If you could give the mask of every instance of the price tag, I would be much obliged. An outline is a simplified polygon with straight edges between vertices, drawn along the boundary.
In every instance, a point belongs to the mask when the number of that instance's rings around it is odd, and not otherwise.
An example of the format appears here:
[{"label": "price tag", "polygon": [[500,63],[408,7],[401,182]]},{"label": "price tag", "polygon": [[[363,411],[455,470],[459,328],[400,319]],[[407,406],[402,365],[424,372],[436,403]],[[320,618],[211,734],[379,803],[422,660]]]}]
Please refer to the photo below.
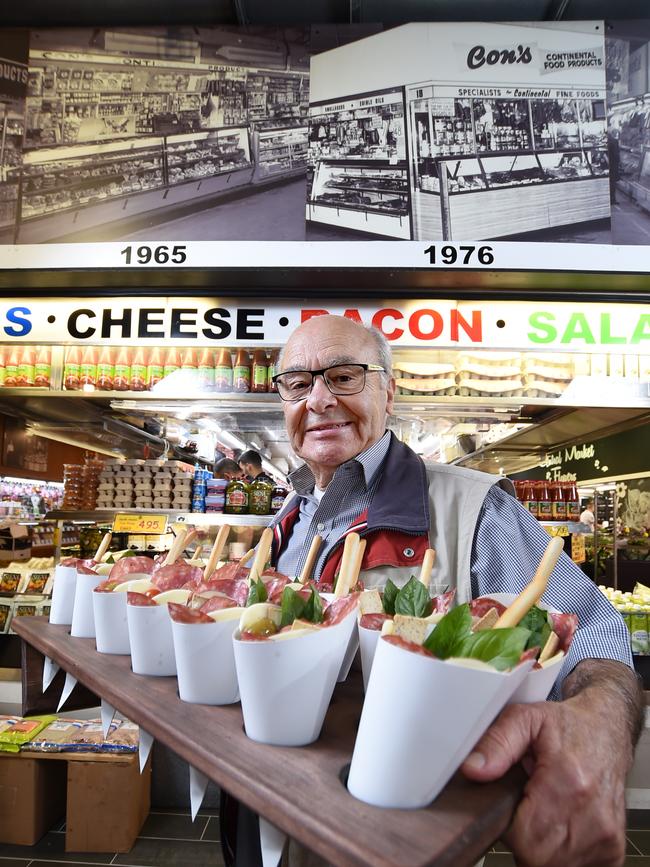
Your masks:
[{"label": "price tag", "polygon": [[583,534],[577,533],[573,533],[571,539],[571,557],[574,562],[579,563],[584,563],[586,559],[585,542],[585,538]]},{"label": "price tag", "polygon": [[553,537],[559,536],[560,537],[565,537],[569,536],[569,530],[567,525],[563,525],[555,526],[543,525],[546,532]]},{"label": "price tag", "polygon": [[115,515],[112,529],[114,533],[119,532],[136,533],[146,535],[158,535],[166,533],[167,527],[167,515],[119,513]]}]

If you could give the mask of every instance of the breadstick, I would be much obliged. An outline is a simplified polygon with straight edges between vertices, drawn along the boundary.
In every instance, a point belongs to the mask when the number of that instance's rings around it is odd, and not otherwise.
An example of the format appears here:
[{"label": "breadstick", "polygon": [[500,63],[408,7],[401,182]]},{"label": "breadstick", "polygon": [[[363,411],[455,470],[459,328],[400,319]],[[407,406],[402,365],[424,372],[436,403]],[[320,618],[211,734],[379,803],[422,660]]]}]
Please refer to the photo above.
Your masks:
[{"label": "breadstick", "polygon": [[203,549],[203,545],[198,545],[189,561],[187,562],[193,563],[199,560]]},{"label": "breadstick", "polygon": [[429,587],[431,577],[431,573],[435,560],[435,550],[430,548],[425,551],[421,569],[419,580],[425,587]]},{"label": "breadstick", "polygon": [[213,572],[225,546],[230,530],[229,524],[224,524],[220,527],[216,537],[207,563],[204,569],[204,580],[209,579]]},{"label": "breadstick", "polygon": [[249,575],[250,582],[258,580],[263,570],[268,558],[273,538],[273,530],[267,526],[263,531],[259,542],[257,546],[254,560]]},{"label": "breadstick", "polygon": [[563,548],[563,540],[559,537],[553,537],[549,541],[533,579],[521,592],[498,619],[494,628],[504,628],[516,626],[523,618],[531,607],[537,603],[545,591],[550,575],[558,560]]},{"label": "breadstick", "polygon": [[345,540],[344,547],[339,570],[339,574],[335,590],[335,597],[339,598],[348,594],[350,586],[351,576],[356,560],[357,548],[360,542],[360,538],[358,534],[353,532],[348,534]]},{"label": "breadstick", "polygon": [[301,583],[306,583],[312,573],[317,556],[322,540],[322,539],[317,533],[313,539],[301,573],[297,580]]},{"label": "breadstick", "polygon": [[108,549],[112,539],[112,532],[108,531],[103,537],[93,558],[94,562],[97,563],[101,562]]},{"label": "breadstick", "polygon": [[551,632],[543,648],[537,661],[540,665],[555,655],[559,647],[559,638],[555,632]]},{"label": "breadstick", "polygon": [[186,546],[197,534],[197,530],[192,530],[188,532],[187,528],[183,527],[179,532],[172,545],[163,564],[165,566],[173,564],[178,558]]}]

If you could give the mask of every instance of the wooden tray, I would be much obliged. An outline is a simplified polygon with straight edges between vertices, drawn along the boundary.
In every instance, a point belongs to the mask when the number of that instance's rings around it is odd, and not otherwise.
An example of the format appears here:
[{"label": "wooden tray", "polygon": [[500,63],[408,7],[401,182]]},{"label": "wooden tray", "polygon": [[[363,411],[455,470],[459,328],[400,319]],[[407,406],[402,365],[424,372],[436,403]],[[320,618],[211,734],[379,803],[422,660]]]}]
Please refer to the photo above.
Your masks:
[{"label": "wooden tray", "polygon": [[[287,748],[262,745],[245,737],[240,704],[218,707],[185,703],[178,699],[176,677],[148,677],[132,674],[129,657],[97,654],[93,639],[70,638],[68,627],[49,624],[45,617],[16,617],[13,627],[23,640],[23,702],[28,702],[41,687],[42,653],[48,656],[87,687],[257,813],[335,865],[371,865],[375,867],[424,867],[428,865],[459,867],[473,864],[505,830],[520,797],[525,777],[518,768],[496,783],[474,784],[457,775],[431,806],[418,810],[380,809],[352,798],[342,782],[351,757],[363,696],[360,674],[353,672],[347,682],[337,686],[319,741],[307,747]],[[399,733],[387,732],[386,737],[399,737]]]}]

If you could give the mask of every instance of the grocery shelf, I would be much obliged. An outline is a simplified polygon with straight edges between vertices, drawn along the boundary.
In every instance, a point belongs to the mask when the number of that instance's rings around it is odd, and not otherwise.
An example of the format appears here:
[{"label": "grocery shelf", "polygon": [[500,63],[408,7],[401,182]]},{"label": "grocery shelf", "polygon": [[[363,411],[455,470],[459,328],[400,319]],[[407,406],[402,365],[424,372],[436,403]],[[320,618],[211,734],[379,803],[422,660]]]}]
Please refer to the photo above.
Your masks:
[{"label": "grocery shelf", "polygon": [[221,513],[196,513],[173,510],[138,508],[126,508],[122,509],[82,511],[62,510],[54,510],[46,514],[45,519],[50,520],[62,520],[74,523],[112,523],[114,518],[118,514],[133,514],[164,515],[168,517],[169,523],[185,523],[189,525],[205,527],[227,524],[234,526],[266,527],[270,524],[273,516],[248,515],[233,515]]}]

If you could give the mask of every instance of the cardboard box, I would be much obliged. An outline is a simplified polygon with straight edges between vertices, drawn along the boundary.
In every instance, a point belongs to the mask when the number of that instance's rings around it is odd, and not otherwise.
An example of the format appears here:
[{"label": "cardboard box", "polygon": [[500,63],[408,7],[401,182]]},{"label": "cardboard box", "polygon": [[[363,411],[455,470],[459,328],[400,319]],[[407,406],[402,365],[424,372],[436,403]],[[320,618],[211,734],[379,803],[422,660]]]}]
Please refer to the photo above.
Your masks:
[{"label": "cardboard box", "polygon": [[45,762],[34,759],[4,754],[0,756],[0,843],[32,846],[63,816],[65,807],[66,765],[62,762]]},{"label": "cardboard box", "polygon": [[150,761],[140,775],[138,753],[125,756],[112,756],[103,760],[68,760],[68,787],[66,821],[66,852],[128,852],[134,843],[149,812],[150,804],[151,767]]}]

